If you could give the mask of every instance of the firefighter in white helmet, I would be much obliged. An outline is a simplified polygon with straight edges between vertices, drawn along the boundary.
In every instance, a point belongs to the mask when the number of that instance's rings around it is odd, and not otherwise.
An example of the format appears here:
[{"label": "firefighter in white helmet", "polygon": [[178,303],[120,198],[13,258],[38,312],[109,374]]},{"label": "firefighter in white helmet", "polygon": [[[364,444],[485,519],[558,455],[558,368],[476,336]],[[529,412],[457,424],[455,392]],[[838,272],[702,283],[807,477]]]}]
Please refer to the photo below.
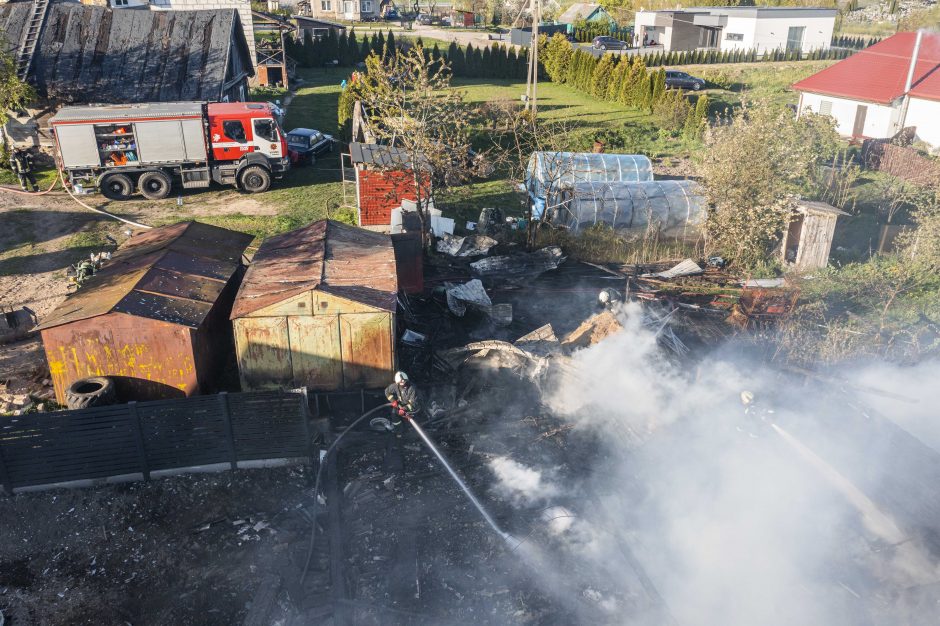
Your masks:
[{"label": "firefighter in white helmet", "polygon": [[394,374],[394,382],[385,389],[385,394],[392,407],[392,426],[396,428],[401,424],[402,418],[413,418],[420,409],[420,402],[417,388],[412,384],[407,374],[401,370]]},{"label": "firefighter in white helmet", "polygon": [[598,306],[609,310],[614,308],[623,301],[623,296],[616,290],[612,288],[605,288],[598,294]]}]

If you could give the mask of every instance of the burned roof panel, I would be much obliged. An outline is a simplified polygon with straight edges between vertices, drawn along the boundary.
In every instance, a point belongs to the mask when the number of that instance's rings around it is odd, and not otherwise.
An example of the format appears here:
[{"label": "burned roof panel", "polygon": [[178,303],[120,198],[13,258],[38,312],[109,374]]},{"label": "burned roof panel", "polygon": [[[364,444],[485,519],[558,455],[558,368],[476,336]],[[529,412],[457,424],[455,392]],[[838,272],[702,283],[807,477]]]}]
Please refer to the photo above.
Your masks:
[{"label": "burned roof panel", "polygon": [[195,328],[200,326],[227,283],[239,269],[243,252],[252,239],[250,235],[195,222],[184,222],[153,229],[133,237],[114,253],[111,260],[78,291],[72,294],[40,324],[39,329],[49,328],[114,312],[120,312]]},{"label": "burned roof panel", "polygon": [[[31,78],[41,93],[55,99],[73,102],[136,102],[152,100],[218,100],[227,77],[229,53],[244,55],[242,65],[250,75],[252,66],[236,9],[189,11],[110,10],[106,8],[73,3],[55,3],[50,6],[31,71]],[[0,23],[4,48],[11,51],[17,48],[24,28],[31,15],[32,3],[14,3],[0,6]]]},{"label": "burned roof panel", "polygon": [[329,220],[321,220],[299,229],[273,237],[264,242],[253,259],[236,298],[231,318],[241,317],[309,290],[319,290],[384,310],[395,311],[398,288],[394,252],[390,236]]}]

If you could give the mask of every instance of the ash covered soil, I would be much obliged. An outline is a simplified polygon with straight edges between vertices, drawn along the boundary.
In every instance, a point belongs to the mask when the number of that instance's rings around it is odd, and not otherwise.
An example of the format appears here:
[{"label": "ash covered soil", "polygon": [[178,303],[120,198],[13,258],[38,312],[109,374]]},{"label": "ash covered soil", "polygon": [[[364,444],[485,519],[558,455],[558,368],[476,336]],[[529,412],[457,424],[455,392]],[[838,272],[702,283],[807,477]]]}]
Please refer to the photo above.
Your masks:
[{"label": "ash covered soil", "polygon": [[297,505],[303,498],[307,482],[305,468],[295,467],[170,477],[144,483],[109,485],[91,489],[55,490],[0,498],[0,609],[10,626],[41,624],[239,624],[265,569],[285,550],[291,538],[308,525],[297,520]]}]

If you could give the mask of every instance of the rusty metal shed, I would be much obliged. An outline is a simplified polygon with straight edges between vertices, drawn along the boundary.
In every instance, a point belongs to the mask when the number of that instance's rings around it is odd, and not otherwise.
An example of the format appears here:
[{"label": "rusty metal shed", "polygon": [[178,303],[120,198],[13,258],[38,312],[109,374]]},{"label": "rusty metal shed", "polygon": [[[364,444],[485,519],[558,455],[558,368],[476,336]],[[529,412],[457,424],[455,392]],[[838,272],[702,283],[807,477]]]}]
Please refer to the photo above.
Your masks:
[{"label": "rusty metal shed", "polygon": [[313,390],[374,388],[386,385],[395,367],[395,337],[398,282],[394,249],[390,236],[329,220],[322,220],[266,240],[253,258],[237,296],[232,313],[242,390],[306,387]]},{"label": "rusty metal shed", "polygon": [[39,326],[58,401],[64,403],[65,390],[76,380],[90,376],[110,376],[115,379],[118,397],[123,400],[145,400],[187,396],[213,389],[218,372],[231,352],[231,328],[227,318],[243,271],[242,254],[252,239],[250,235],[196,222],[185,222],[157,228],[132,237],[114,253],[109,262],[47,317]]}]

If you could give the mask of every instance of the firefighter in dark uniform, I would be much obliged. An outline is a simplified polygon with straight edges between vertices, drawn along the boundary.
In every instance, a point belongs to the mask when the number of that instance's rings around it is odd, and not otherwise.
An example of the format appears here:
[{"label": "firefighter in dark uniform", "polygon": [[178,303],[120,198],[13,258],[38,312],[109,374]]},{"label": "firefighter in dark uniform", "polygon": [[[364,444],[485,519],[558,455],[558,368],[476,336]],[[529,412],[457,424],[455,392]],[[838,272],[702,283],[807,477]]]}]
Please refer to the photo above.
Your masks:
[{"label": "firefighter in dark uniform", "polygon": [[609,288],[605,288],[598,294],[598,306],[608,310],[613,309],[623,301],[623,297],[617,289]]},{"label": "firefighter in dark uniform", "polygon": [[32,172],[33,164],[33,156],[28,152],[19,148],[14,148],[10,156],[10,165],[13,172],[18,176],[21,187],[24,191],[29,191],[28,184],[32,187],[32,192],[38,192],[39,188],[35,177]]},{"label": "firefighter in dark uniform", "polygon": [[390,477],[385,484],[390,487],[395,476],[403,471],[402,419],[413,419],[421,409],[418,390],[411,382],[406,372],[398,371],[394,377],[394,382],[385,389],[385,395],[392,407],[392,414],[389,419],[391,426],[386,441],[384,468]]}]

